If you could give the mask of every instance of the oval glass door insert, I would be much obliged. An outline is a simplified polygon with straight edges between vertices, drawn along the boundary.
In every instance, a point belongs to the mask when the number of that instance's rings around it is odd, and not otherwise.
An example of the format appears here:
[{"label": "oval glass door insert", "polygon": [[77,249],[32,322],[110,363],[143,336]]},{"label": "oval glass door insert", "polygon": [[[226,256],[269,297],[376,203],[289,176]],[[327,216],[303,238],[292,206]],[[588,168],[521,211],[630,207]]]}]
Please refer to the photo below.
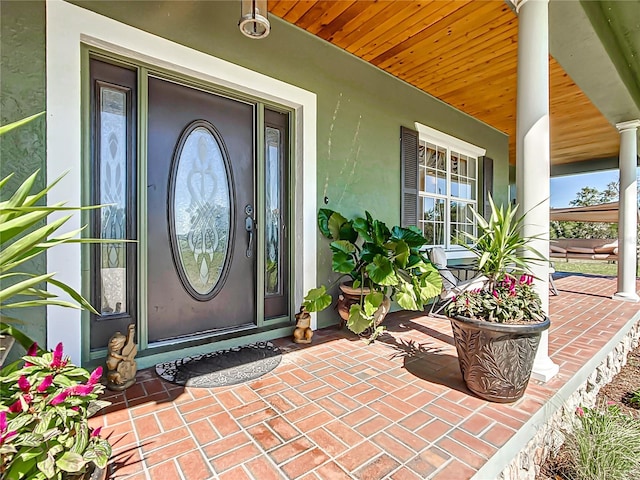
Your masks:
[{"label": "oval glass door insert", "polygon": [[196,299],[207,300],[215,296],[224,281],[230,243],[230,228],[232,217],[231,198],[228,163],[215,130],[207,122],[197,121],[190,125],[181,136],[173,163],[171,197],[169,201],[171,240],[175,263],[185,289]]}]

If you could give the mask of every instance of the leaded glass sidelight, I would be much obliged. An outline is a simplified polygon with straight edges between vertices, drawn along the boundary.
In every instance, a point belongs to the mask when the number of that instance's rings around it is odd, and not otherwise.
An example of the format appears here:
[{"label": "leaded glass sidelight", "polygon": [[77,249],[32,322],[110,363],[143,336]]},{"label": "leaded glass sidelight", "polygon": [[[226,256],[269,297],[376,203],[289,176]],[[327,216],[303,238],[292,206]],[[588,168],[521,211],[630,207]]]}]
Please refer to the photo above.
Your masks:
[{"label": "leaded glass sidelight", "polygon": [[[128,98],[127,91],[116,87],[101,85],[99,89],[99,172],[100,178],[99,203],[105,205],[100,211],[100,238],[107,239],[123,240],[127,238],[127,127]],[[127,244],[122,242],[99,244],[101,291],[101,310],[102,316],[125,313],[127,308]]]},{"label": "leaded glass sidelight", "polygon": [[171,211],[170,218],[173,253],[180,276],[185,288],[191,295],[200,300],[207,300],[215,296],[216,288],[221,282],[229,253],[231,216],[230,184],[224,152],[212,127],[205,122],[200,121],[190,125],[179,140],[173,165],[171,197],[169,201]]},{"label": "leaded glass sidelight", "polygon": [[282,182],[280,169],[281,147],[281,137],[280,132],[277,128],[266,127],[266,153],[265,180],[266,190],[265,235],[266,260],[265,265],[265,285],[266,295],[281,294],[282,275],[281,268],[281,213],[282,209],[281,200],[282,196],[280,189]]}]

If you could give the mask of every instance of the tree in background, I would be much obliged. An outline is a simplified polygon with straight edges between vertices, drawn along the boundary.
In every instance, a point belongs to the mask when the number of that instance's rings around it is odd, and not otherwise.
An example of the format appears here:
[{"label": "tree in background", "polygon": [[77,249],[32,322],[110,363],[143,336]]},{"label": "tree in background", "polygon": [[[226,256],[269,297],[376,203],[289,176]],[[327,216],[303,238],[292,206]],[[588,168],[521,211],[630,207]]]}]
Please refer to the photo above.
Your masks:
[{"label": "tree in background", "polygon": [[[604,239],[617,238],[618,234],[618,227],[617,223],[574,222],[569,221],[552,221],[550,224],[550,238],[599,238]],[[589,206],[618,201],[619,197],[619,182],[611,182],[601,191],[592,187],[584,187],[576,194],[576,198],[568,203],[572,206]],[[638,197],[640,202],[640,180]],[[640,232],[638,237],[640,242]]]}]

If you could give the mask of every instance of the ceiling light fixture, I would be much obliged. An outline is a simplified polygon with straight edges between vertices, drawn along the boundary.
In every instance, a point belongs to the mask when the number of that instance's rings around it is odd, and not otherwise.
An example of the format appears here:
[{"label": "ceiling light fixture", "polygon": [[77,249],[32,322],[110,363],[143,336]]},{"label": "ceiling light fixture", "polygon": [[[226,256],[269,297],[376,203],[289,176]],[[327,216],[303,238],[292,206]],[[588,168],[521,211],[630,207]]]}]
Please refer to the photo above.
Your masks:
[{"label": "ceiling light fixture", "polygon": [[241,0],[241,17],[238,25],[242,33],[250,38],[257,39],[264,38],[270,33],[270,24],[267,18],[267,0]]}]

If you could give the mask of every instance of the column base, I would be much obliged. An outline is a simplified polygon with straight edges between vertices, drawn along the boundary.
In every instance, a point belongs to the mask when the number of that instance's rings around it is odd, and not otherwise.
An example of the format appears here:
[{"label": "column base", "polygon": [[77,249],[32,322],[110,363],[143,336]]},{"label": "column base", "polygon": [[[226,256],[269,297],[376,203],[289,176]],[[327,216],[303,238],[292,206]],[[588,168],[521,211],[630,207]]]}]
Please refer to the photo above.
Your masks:
[{"label": "column base", "polygon": [[531,378],[545,383],[555,376],[559,371],[559,366],[552,361],[548,356],[543,357],[545,358],[539,359],[537,357],[534,363],[532,371]]},{"label": "column base", "polygon": [[632,302],[638,302],[640,301],[640,297],[638,296],[636,292],[616,292],[612,297],[613,300]]}]

